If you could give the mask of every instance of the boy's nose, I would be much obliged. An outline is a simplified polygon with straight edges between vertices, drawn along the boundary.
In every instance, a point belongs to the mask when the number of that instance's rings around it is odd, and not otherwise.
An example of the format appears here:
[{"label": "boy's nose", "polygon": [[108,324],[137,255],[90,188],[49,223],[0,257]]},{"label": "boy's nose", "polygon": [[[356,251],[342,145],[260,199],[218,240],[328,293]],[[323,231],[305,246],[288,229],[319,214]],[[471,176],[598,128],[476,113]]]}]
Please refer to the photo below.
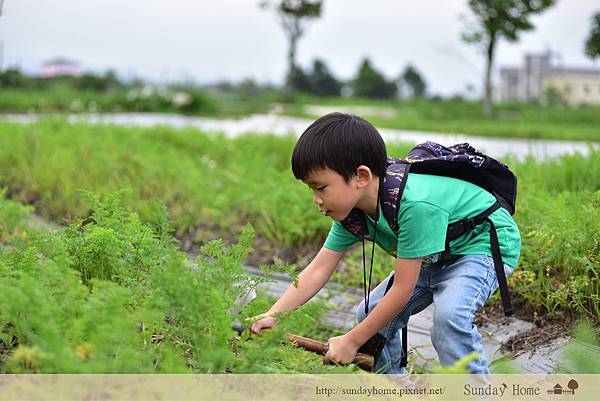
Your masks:
[{"label": "boy's nose", "polygon": [[316,204],[320,206],[322,204],[322,200],[321,199],[316,196],[318,195],[313,195],[313,202]]}]

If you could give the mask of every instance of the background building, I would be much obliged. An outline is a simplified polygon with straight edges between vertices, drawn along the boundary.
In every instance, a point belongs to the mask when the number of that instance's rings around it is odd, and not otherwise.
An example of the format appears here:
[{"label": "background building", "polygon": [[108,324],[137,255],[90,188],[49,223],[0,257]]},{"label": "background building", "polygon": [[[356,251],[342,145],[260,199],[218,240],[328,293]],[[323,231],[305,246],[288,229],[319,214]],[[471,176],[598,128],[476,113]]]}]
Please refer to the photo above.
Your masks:
[{"label": "background building", "polygon": [[44,63],[41,69],[40,74],[41,77],[48,78],[59,76],[81,76],[81,66],[75,61],[64,58],[55,58]]},{"label": "background building", "polygon": [[542,54],[526,54],[523,66],[518,68],[510,67],[501,67],[500,72],[500,101],[538,101],[542,103],[563,103],[572,105],[587,104],[600,104],[600,69],[590,69],[556,66],[552,59],[550,51]]}]

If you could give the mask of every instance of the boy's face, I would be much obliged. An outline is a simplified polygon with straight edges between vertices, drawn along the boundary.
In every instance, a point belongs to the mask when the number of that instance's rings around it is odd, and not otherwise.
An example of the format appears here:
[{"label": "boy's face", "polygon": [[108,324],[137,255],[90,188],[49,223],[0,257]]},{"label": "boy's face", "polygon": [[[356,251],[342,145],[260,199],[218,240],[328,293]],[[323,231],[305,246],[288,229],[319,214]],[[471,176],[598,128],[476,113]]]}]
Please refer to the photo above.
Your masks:
[{"label": "boy's face", "polygon": [[353,176],[348,182],[337,172],[328,168],[317,170],[308,175],[304,181],[313,191],[313,200],[319,207],[322,213],[337,221],[341,221],[347,217],[350,212],[356,205],[360,199],[363,186],[357,176]]}]

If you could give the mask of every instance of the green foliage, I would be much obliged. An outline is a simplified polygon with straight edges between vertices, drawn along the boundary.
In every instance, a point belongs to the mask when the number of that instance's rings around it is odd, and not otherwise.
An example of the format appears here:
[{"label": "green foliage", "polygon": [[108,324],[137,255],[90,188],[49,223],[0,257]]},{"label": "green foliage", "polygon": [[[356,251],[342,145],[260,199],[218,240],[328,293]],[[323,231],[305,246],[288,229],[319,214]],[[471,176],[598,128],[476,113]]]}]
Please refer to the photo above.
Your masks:
[{"label": "green foliage", "polygon": [[592,22],[589,35],[585,43],[585,54],[591,59],[595,59],[600,57],[600,12],[596,12],[592,17]]},{"label": "green foliage", "polygon": [[555,3],[556,0],[469,0],[469,7],[477,19],[478,25],[478,30],[464,35],[463,38],[466,42],[487,43],[503,37],[510,41],[517,41],[520,31],[528,31],[534,28],[529,18],[544,11]]},{"label": "green foliage", "polygon": [[102,75],[87,73],[77,77],[63,76],[51,78],[39,78],[27,76],[17,69],[10,69],[0,73],[0,86],[3,95],[0,99],[0,110],[6,111],[47,112],[121,112],[125,111],[170,112],[211,114],[217,111],[216,101],[204,91],[189,85],[185,88],[171,87],[155,87],[141,82],[130,87],[119,81],[115,73],[110,70]]},{"label": "green foliage", "polygon": [[[288,159],[295,139],[272,136],[247,135],[229,141],[223,136],[206,135],[193,130],[180,131],[159,127],[150,130],[103,126],[70,125],[58,120],[49,120],[30,127],[14,125],[1,131],[0,165],[6,174],[0,178],[1,185],[8,185],[12,198],[25,203],[35,203],[39,213],[56,221],[68,214],[84,214],[86,209],[77,192],[81,188],[103,195],[120,188],[128,187],[132,189],[123,198],[145,221],[152,213],[152,204],[147,198],[157,197],[167,205],[179,237],[188,236],[200,243],[219,237],[234,238],[246,221],[253,221],[260,237],[280,246],[291,246],[324,231],[328,224],[310,204],[310,193],[304,185],[292,178]],[[76,167],[83,164],[87,167],[83,170]]]},{"label": "green foliage", "polygon": [[8,68],[0,73],[0,88],[4,89],[11,88],[27,88],[30,83],[28,79],[19,69],[15,68]]},{"label": "green foliage", "polygon": [[284,30],[289,43],[288,56],[288,69],[286,79],[286,88],[289,90],[293,89],[295,80],[297,85],[299,80],[304,76],[301,69],[296,66],[296,53],[297,43],[305,31],[308,21],[319,18],[321,14],[323,0],[279,0],[275,1],[263,0],[259,3],[262,8],[268,8],[272,6],[275,10],[278,16],[280,24]]},{"label": "green foliage", "polygon": [[269,279],[269,275],[250,278],[240,265],[252,249],[253,230],[250,225],[245,227],[237,244],[226,246],[219,240],[208,243],[201,250],[201,255],[192,262],[174,247],[164,207],[155,207],[156,215],[149,223],[141,224],[137,215],[121,207],[123,191],[119,191],[102,200],[89,193],[84,194],[92,211],[86,219],[74,219],[66,228],[53,232],[32,232],[28,241],[16,244],[9,250],[0,250],[0,371],[10,373],[219,373],[224,371],[245,372],[304,372],[310,365],[315,372],[340,372],[352,370],[319,365],[320,359],[290,347],[280,346],[284,330],[292,330],[297,334],[314,336],[317,330],[315,323],[324,308],[317,303],[282,318],[278,329],[249,341],[237,337],[231,327],[232,320],[250,316],[257,309],[243,308],[237,312],[231,311],[241,294]]},{"label": "green foliage", "polygon": [[379,99],[386,99],[393,98],[396,94],[397,88],[394,82],[388,82],[383,75],[372,66],[371,62],[368,58],[364,58],[362,61],[356,76],[352,82],[353,94],[354,96]]},{"label": "green foliage", "polygon": [[301,67],[294,66],[288,78],[289,83],[292,89],[299,92],[308,93],[312,93],[312,87],[310,77]]},{"label": "green foliage", "polygon": [[519,178],[520,186],[517,207],[516,220],[520,228],[522,237],[522,254],[518,267],[509,280],[519,294],[532,305],[538,305],[549,311],[560,309],[573,309],[594,319],[600,318],[600,308],[598,270],[600,263],[600,152],[593,150],[588,158],[577,155],[568,155],[539,164],[532,160],[514,166],[514,170]]},{"label": "green foliage", "polygon": [[310,77],[311,79],[311,92],[318,96],[340,96],[341,84],[332,74],[323,60],[315,59],[313,62],[312,72]]},{"label": "green foliage", "polygon": [[556,107],[568,107],[568,102],[563,95],[561,91],[554,86],[550,86],[545,89],[544,94],[543,100],[545,104]]},{"label": "green foliage", "polygon": [[[31,240],[10,251],[3,253],[0,258],[0,326],[2,330],[2,344],[6,351],[0,359],[0,367],[4,372],[25,373],[111,373],[173,371],[182,372],[186,371],[184,358],[177,356],[173,345],[160,346],[152,341],[152,333],[145,329],[147,324],[160,331],[166,329],[158,309],[142,309],[143,304],[157,298],[149,284],[154,275],[163,270],[176,274],[176,267],[182,268],[185,258],[166,243],[161,246],[161,235],[157,232],[148,239],[141,249],[150,253],[143,258],[135,258],[136,242],[152,226],[130,225],[120,219],[125,214],[118,204],[119,194],[114,194],[105,205],[95,199],[94,221],[84,225],[75,220],[67,229],[54,233],[32,233]],[[112,251],[120,251],[119,246],[126,243],[129,248],[129,259],[121,261],[106,255]],[[82,270],[78,261],[85,252],[88,256],[89,270]],[[80,244],[83,249],[76,249],[73,244]],[[142,266],[153,257],[152,263]]]},{"label": "green foliage", "polygon": [[[259,282],[251,283],[241,264],[251,250],[253,231],[250,226],[245,228],[237,244],[225,246],[222,241],[213,241],[202,248],[201,255],[190,264],[184,254],[175,249],[164,207],[157,205],[155,218],[147,224],[140,224],[138,217],[121,206],[122,191],[117,191],[102,201],[92,194],[84,193],[91,211],[86,219],[74,219],[67,228],[53,232],[31,233],[28,241],[21,241],[0,252],[0,371],[7,373],[204,373],[362,373],[356,366],[323,366],[320,356],[292,347],[286,340],[285,333],[290,332],[325,341],[332,334],[317,319],[324,311],[323,304],[311,302],[293,313],[279,313],[280,322],[276,328],[251,337],[247,331],[237,338],[230,326],[233,319],[243,320],[265,310],[273,301],[261,297],[238,312],[231,312],[241,294],[270,278],[251,277]],[[574,331],[572,340],[564,349],[558,373],[598,373],[600,368],[595,357],[600,351],[597,332],[590,323],[582,322]],[[101,259],[107,268],[82,271],[76,260],[86,253],[72,245],[78,243],[84,250],[91,244],[102,252],[87,254],[90,265],[99,267]],[[468,364],[476,355],[471,355],[448,367],[433,367],[432,373],[466,373]],[[494,366],[495,373],[519,372],[518,366],[505,362]],[[107,259],[103,252],[121,252],[119,259]],[[287,270],[287,266],[270,266],[271,271]],[[14,202],[1,200],[0,210],[6,210],[5,204]],[[139,250],[145,257],[140,259],[132,256]],[[120,273],[107,275],[106,270]],[[122,247],[130,249],[123,254]]]},{"label": "green foliage", "polygon": [[427,86],[425,81],[421,75],[415,67],[409,64],[405,69],[401,76],[402,83],[409,89],[409,95],[412,97],[421,97],[425,96]]},{"label": "green foliage", "polygon": [[572,339],[562,350],[561,364],[557,369],[555,373],[560,374],[568,373],[573,374],[596,374],[600,373],[600,338],[598,328],[593,326],[588,320],[581,320],[575,327],[572,334]]},{"label": "green foliage", "polygon": [[57,86],[64,86],[83,91],[105,92],[123,88],[127,85],[119,81],[114,71],[109,70],[102,74],[86,73],[80,76],[60,76],[45,78],[28,76],[22,72],[17,68],[11,68],[4,71],[0,72],[0,88],[5,89],[48,89]]},{"label": "green foliage", "polygon": [[83,91],[88,90],[99,92],[105,92],[109,90],[117,89],[123,86],[123,85],[118,79],[114,71],[110,70],[103,75],[97,75],[89,73],[84,74],[76,79],[74,83],[74,87],[78,89]]},{"label": "green foliage", "polygon": [[25,206],[19,203],[8,200],[5,200],[6,188],[0,188],[0,244],[13,238],[20,233],[19,229],[24,221],[28,213],[33,212],[33,207],[29,206]]},{"label": "green foliage", "polygon": [[339,96],[341,90],[342,84],[332,75],[324,61],[316,58],[313,62],[312,71],[305,72],[301,67],[294,67],[293,74],[291,80],[292,88],[296,91],[317,96]]},{"label": "green foliage", "polygon": [[[244,332],[239,342],[235,342],[235,352],[245,356],[234,361],[230,369],[236,373],[322,373],[326,372],[337,373],[360,373],[360,369],[355,366],[324,366],[322,362],[322,356],[314,354],[293,346],[286,338],[285,333],[304,333],[303,336],[326,342],[328,337],[338,334],[332,332],[318,322],[318,317],[324,313],[326,307],[321,303],[311,301],[300,308],[292,314],[286,313],[275,314],[281,319],[278,325],[273,329],[261,332],[260,336],[250,336],[248,332]],[[256,315],[265,311],[273,304],[274,300],[258,299],[247,307],[248,316]],[[269,353],[265,353],[265,349],[270,349]],[[287,345],[281,347],[282,342]]]}]

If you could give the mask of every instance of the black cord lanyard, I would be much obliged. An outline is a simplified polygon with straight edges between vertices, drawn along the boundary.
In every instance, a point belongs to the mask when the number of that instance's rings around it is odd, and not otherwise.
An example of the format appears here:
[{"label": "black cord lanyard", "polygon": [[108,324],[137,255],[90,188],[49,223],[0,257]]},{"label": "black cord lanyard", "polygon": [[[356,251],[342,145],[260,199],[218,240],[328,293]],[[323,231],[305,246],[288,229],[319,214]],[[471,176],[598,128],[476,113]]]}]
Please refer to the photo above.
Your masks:
[{"label": "black cord lanyard", "polygon": [[[365,241],[364,234],[362,237],[362,245],[363,267],[363,286],[365,302],[365,316],[368,316],[370,298],[371,288],[371,282],[373,266],[375,244],[376,238],[378,219],[379,221],[379,203],[381,187],[381,180],[380,183],[380,187],[378,191],[376,211],[376,218],[374,226],[374,231],[372,248],[370,264],[370,268],[368,280],[368,292],[367,289],[366,268],[365,251]],[[367,219],[365,216],[365,222]]]}]

